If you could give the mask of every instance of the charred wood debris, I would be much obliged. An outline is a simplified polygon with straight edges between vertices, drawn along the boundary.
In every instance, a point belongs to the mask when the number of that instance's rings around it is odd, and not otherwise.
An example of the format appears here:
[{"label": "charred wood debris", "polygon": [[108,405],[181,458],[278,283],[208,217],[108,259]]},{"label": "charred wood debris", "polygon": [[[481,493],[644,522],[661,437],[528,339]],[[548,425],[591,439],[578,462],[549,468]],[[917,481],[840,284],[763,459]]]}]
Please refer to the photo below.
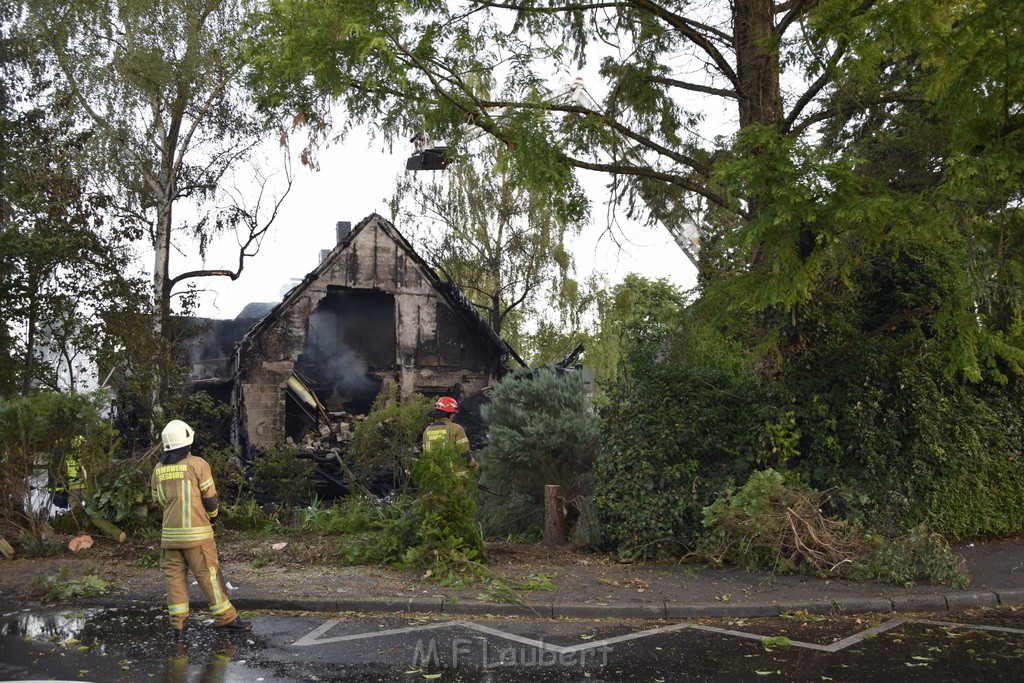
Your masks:
[{"label": "charred wood debris", "polygon": [[[398,473],[383,467],[371,469],[357,462],[349,453],[358,425],[368,417],[364,414],[354,414],[347,411],[328,411],[303,379],[296,373],[288,380],[287,388],[311,423],[309,430],[298,440],[287,438],[287,444],[297,446],[296,457],[312,460],[315,465],[312,484],[318,499],[328,501],[346,495],[355,484],[358,491],[363,489],[376,496],[385,496],[393,491],[399,478]],[[489,402],[489,389],[467,397],[455,396],[460,408],[456,421],[465,429],[473,451],[479,450],[485,444],[486,428],[481,412],[483,406]],[[380,428],[386,429],[386,423],[381,423]]]},{"label": "charred wood debris", "polygon": [[[294,373],[285,385],[311,424],[310,428],[300,440],[287,439],[288,444],[297,446],[297,457],[313,460],[315,467],[312,484],[319,500],[330,501],[347,494],[355,483],[375,496],[385,496],[393,491],[399,478],[398,473],[379,466],[376,470],[369,470],[354,461],[349,452],[358,424],[366,420],[366,414],[355,414],[345,411],[328,411],[300,373]],[[473,451],[479,451],[486,443],[486,427],[481,410],[490,400],[490,388],[465,397],[458,388],[449,393],[459,402],[459,413],[456,421],[465,429]],[[584,349],[584,344],[579,344],[560,361],[550,366],[558,374],[579,370],[578,360]],[[530,373],[535,375],[539,368]]]}]

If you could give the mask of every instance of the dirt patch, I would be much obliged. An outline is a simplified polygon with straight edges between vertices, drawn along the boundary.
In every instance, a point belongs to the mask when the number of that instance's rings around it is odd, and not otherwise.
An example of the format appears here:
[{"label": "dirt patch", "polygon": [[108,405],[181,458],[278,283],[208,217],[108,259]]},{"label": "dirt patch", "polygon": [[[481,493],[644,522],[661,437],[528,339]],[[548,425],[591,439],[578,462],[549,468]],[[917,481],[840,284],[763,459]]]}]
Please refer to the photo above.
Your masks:
[{"label": "dirt patch", "polygon": [[548,546],[540,544],[524,544],[505,542],[487,542],[486,547],[487,553],[492,565],[508,564],[523,565],[540,564],[550,566],[575,565],[598,565],[615,564],[613,556],[594,552],[576,544],[568,544],[561,546]]},{"label": "dirt patch", "polygon": [[[427,596],[477,598],[486,587],[482,584],[458,587],[442,586],[415,571],[403,571],[381,566],[347,566],[333,559],[340,556],[345,538],[311,535],[248,533],[226,531],[218,532],[217,546],[225,577],[233,583],[248,588],[260,586],[294,597],[338,596],[372,598]],[[0,595],[22,601],[40,600],[49,591],[43,579],[61,575],[75,578],[94,574],[111,584],[111,590],[158,597],[164,588],[158,565],[159,542],[158,538],[130,540],[122,544],[94,535],[94,546],[75,554],[67,550],[63,536],[52,540],[48,554],[20,555],[14,560],[0,561]],[[573,545],[555,547],[539,545],[498,542],[487,544],[490,570],[511,586],[532,586],[533,590],[517,589],[517,595],[523,599],[546,599],[545,583],[553,584],[559,594],[588,602],[596,595],[602,602],[614,590],[628,595],[649,584],[641,578],[630,583],[634,567],[618,564],[611,555],[595,553]]]}]

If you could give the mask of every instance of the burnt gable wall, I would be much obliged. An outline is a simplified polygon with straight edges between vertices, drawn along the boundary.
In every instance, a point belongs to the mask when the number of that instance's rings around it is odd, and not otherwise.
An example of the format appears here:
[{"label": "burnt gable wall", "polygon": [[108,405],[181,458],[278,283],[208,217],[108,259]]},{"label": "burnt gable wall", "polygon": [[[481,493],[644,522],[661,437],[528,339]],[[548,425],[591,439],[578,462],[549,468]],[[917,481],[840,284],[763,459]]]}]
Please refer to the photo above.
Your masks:
[{"label": "burnt gable wall", "polygon": [[504,360],[504,349],[483,331],[466,310],[443,297],[423,263],[409,252],[404,240],[392,225],[379,216],[371,216],[358,226],[312,273],[254,328],[238,348],[235,396],[239,446],[263,448],[285,439],[286,380],[298,369],[328,409],[364,413],[384,378],[396,381],[403,396],[418,392],[430,394],[445,393],[458,386],[467,396],[494,383]]}]

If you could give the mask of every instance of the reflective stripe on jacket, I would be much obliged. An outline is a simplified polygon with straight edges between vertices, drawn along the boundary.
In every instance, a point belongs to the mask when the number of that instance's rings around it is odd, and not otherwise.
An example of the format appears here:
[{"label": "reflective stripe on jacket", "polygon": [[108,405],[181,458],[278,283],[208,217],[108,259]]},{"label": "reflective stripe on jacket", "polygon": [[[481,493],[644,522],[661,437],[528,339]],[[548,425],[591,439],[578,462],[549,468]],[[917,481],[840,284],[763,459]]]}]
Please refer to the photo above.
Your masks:
[{"label": "reflective stripe on jacket", "polygon": [[217,494],[209,464],[201,458],[190,454],[170,464],[157,465],[151,478],[152,498],[162,506],[163,512],[161,547],[171,549],[180,549],[196,547],[209,540],[213,540],[214,536],[211,519],[217,517],[217,509],[207,512],[202,499],[215,499]]},{"label": "reflective stripe on jacket", "polygon": [[423,435],[423,452],[431,451],[439,444],[446,442],[454,443],[460,453],[467,453],[470,449],[470,443],[463,427],[453,422],[448,418],[441,418],[427,427]]},{"label": "reflective stripe on jacket", "polygon": [[68,485],[69,490],[82,490],[86,488],[86,475],[85,468],[80,466],[76,458],[71,455],[67,455],[65,459],[65,468]]}]

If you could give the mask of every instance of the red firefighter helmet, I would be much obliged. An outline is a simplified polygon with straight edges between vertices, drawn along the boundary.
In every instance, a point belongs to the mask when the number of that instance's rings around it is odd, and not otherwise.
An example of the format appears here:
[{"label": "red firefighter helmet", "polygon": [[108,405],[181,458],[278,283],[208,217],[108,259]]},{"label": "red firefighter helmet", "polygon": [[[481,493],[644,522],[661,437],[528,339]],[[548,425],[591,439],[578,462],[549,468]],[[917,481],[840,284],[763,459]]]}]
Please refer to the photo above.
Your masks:
[{"label": "red firefighter helmet", "polygon": [[451,413],[457,412],[459,408],[456,400],[450,397],[442,397],[435,403],[435,410]]}]

